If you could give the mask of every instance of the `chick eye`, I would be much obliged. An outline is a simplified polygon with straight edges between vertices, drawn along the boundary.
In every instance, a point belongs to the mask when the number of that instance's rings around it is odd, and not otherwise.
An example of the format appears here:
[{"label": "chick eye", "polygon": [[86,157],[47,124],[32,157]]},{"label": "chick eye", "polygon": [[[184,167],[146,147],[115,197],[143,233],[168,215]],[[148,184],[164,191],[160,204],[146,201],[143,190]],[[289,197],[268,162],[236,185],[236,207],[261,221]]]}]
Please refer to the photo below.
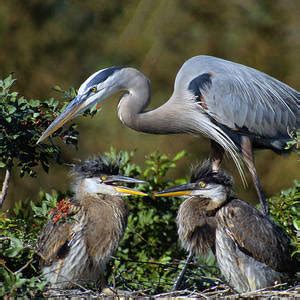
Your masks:
[{"label": "chick eye", "polygon": [[202,188],[204,188],[206,185],[206,183],[202,181],[201,181],[197,184]]},{"label": "chick eye", "polygon": [[101,180],[104,181],[107,179],[107,176],[103,175],[105,176],[101,176]]},{"label": "chick eye", "polygon": [[94,93],[97,92],[97,88],[95,87],[93,87],[89,90]]}]

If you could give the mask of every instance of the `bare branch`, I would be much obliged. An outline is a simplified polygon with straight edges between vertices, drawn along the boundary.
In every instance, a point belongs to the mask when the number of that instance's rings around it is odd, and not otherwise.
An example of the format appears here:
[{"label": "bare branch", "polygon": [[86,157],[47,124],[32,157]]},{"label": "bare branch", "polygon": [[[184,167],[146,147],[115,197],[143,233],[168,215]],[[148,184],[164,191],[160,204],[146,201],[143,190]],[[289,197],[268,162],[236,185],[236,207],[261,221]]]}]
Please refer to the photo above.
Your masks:
[{"label": "bare branch", "polygon": [[0,197],[0,207],[2,206],[7,196],[9,183],[11,176],[11,171],[10,169],[6,169],[5,176],[2,187],[2,191]]}]

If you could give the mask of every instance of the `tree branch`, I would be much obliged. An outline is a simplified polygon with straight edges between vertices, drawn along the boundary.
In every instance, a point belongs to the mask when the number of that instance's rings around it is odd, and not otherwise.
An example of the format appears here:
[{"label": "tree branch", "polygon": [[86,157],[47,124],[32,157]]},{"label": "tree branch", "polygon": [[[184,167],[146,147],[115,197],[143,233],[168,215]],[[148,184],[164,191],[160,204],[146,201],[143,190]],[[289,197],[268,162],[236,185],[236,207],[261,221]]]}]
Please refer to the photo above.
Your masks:
[{"label": "tree branch", "polygon": [[3,182],[1,195],[0,196],[0,206],[1,208],[7,196],[9,183],[11,176],[11,171],[10,169],[6,169],[5,177]]}]

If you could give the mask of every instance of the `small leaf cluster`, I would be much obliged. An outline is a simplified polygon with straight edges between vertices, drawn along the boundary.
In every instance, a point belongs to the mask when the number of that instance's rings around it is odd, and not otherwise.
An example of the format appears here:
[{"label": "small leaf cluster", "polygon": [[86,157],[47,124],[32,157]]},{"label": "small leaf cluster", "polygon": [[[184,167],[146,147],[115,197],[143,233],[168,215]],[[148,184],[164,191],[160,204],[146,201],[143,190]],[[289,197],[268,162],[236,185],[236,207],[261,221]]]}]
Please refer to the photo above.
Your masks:
[{"label": "small leaf cluster", "polygon": [[294,186],[286,190],[281,191],[281,193],[269,199],[270,207],[270,212],[272,216],[275,220],[288,234],[292,238],[292,243],[295,248],[294,254],[300,255],[300,183],[299,179],[294,181]]},{"label": "small leaf cluster", "polygon": [[292,137],[291,141],[288,141],[286,147],[287,151],[289,149],[296,149],[297,154],[300,156],[300,131],[299,129],[290,133],[291,139]]},{"label": "small leaf cluster", "polygon": [[[57,162],[61,162],[61,155],[60,147],[51,143],[41,143],[37,145],[36,143],[41,134],[62,111],[68,102],[66,100],[61,106],[59,101],[52,98],[46,100],[30,99],[26,99],[15,91],[11,90],[16,80],[10,75],[0,82],[0,168],[10,169],[14,166],[18,167],[20,171],[20,176],[27,174],[34,177],[36,174],[35,167],[39,165],[47,172],[49,168],[49,160],[53,159]],[[74,124],[71,124],[68,128],[64,128],[57,131],[53,136],[59,136],[65,143],[77,146],[78,133]],[[67,97],[75,96],[68,90],[64,95]]]}]

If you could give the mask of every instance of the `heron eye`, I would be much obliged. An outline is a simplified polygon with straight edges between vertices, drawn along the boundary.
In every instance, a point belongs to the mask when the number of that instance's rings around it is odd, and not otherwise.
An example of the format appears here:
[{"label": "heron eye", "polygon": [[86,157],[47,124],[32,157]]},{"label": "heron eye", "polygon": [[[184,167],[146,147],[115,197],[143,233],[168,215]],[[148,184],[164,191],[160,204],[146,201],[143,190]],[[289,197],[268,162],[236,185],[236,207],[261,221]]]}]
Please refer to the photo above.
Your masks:
[{"label": "heron eye", "polygon": [[206,185],[206,183],[202,181],[201,181],[198,183],[199,187],[204,188]]},{"label": "heron eye", "polygon": [[107,176],[103,175],[105,176],[101,176],[101,180],[104,181],[107,179]]},{"label": "heron eye", "polygon": [[90,92],[94,92],[93,93],[97,92],[97,88],[96,87],[92,87],[90,90]]}]

